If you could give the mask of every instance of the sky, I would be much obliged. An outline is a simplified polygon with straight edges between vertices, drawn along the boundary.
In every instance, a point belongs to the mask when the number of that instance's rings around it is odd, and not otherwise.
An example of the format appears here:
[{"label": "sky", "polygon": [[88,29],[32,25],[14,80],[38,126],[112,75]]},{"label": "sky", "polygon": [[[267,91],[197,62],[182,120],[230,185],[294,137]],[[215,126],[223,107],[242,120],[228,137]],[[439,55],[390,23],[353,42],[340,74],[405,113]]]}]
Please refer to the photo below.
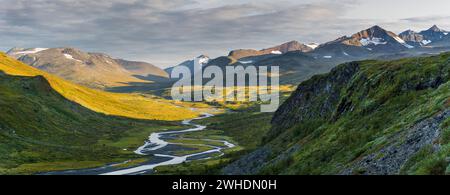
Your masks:
[{"label": "sky", "polygon": [[419,31],[429,28],[434,24],[444,29],[450,30],[450,1],[446,0],[370,0],[217,0],[51,0],[0,0],[0,50],[6,51],[13,47],[29,48],[36,47],[74,47],[91,52],[101,52],[117,58],[150,62],[163,68],[176,65],[186,60],[203,54],[213,57],[227,55],[230,50],[243,48],[262,49],[293,40],[305,43],[322,43],[369,28],[374,25],[379,25],[388,30],[398,33],[408,29]]}]

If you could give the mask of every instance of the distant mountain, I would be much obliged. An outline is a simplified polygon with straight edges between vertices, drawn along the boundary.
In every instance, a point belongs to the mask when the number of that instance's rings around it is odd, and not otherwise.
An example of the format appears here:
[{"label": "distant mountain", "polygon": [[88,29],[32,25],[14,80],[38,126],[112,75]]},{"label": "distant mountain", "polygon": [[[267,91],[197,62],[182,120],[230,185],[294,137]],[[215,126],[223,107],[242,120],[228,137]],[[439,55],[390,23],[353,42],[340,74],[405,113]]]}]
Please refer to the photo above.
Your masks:
[{"label": "distant mountain", "polygon": [[422,46],[429,46],[431,42],[432,43],[437,42],[443,39],[449,33],[446,31],[441,29],[435,25],[433,26],[427,30],[421,31],[422,32],[417,32],[410,30],[405,31],[399,34],[400,37],[407,42],[407,44],[413,45],[417,47]]},{"label": "distant mountain", "polygon": [[448,32],[444,30],[441,29],[435,25],[430,28],[430,29],[423,31],[422,30],[419,34],[423,35],[425,40],[432,42],[440,40],[445,36],[448,35]]},{"label": "distant mountain", "polygon": [[[276,46],[261,50],[247,49],[236,50],[230,51],[228,56],[223,56],[210,60],[209,65],[216,65],[223,67],[230,65],[235,65],[280,66],[281,76],[281,83],[298,83],[308,78],[312,75],[326,72],[338,64],[346,62],[371,59],[393,60],[407,57],[420,56],[425,56],[450,51],[450,43],[450,39],[446,31],[440,29],[435,26],[419,33],[409,30],[398,35],[379,26],[376,25],[372,27],[353,34],[350,36],[343,36],[332,41],[320,44],[308,44],[306,45],[293,41]],[[424,40],[432,35],[438,38],[444,35],[440,40],[430,44]]]},{"label": "distant mountain", "polygon": [[260,50],[246,49],[248,50],[234,50],[230,52],[228,56],[233,58],[244,64],[253,64],[261,60],[276,57],[279,55],[297,51],[308,55],[320,61],[320,60],[340,62],[370,58],[375,58],[382,56],[396,54],[412,50],[416,47],[407,43],[399,36],[376,25],[372,27],[349,36],[344,36],[332,41],[321,44],[302,44],[295,41],[290,42],[266,49]]},{"label": "distant mountain", "polygon": [[270,55],[278,55],[293,51],[309,52],[313,50],[318,46],[314,44],[308,44],[308,45],[300,43],[296,41],[291,41],[289,42],[269,48],[260,50],[246,49],[244,49],[234,50],[230,52],[228,56],[238,60],[242,58],[253,56]]},{"label": "distant mountain", "polygon": [[320,46],[320,44],[314,43],[310,43],[305,45],[314,50],[315,49]]},{"label": "distant mountain", "polygon": [[414,56],[429,53],[439,53],[445,50],[436,47],[446,47],[450,46],[448,31],[443,30],[435,25],[428,29],[420,32],[409,30],[403,32],[398,35],[379,26],[377,25],[353,34],[350,36],[343,36],[334,40],[320,44],[303,44],[293,41],[263,50],[247,49],[242,49],[230,51],[228,56],[236,60],[242,64],[253,64],[261,60],[271,58],[280,55],[295,51],[305,53],[317,59],[326,59],[329,61],[346,61],[387,57],[393,59],[400,57]]},{"label": "distant mountain", "polygon": [[93,88],[98,88],[102,89],[111,87],[124,86],[128,83],[137,82],[148,82],[136,77],[137,75],[144,76],[152,75],[159,77],[169,77],[164,71],[149,63],[129,61],[120,59],[115,59],[105,54],[99,53],[89,53],[73,48],[33,48],[27,49],[13,48],[7,52],[7,54],[27,64],[74,82],[80,84]]},{"label": "distant mountain", "polygon": [[8,55],[17,59],[21,57],[29,54],[33,54],[38,53],[42,51],[48,50],[50,48],[27,48],[29,49],[21,48],[13,48],[8,51],[7,52]]},{"label": "distant mountain", "polygon": [[192,60],[187,60],[175,66],[167,68],[165,70],[168,74],[170,76],[173,69],[174,68],[178,66],[183,66],[188,67],[192,74],[194,71],[194,60],[198,60],[198,63],[203,66],[208,64],[209,63],[211,59],[207,56],[202,54],[202,55],[199,56]]},{"label": "distant mountain", "polygon": [[394,33],[386,30],[378,26],[374,26],[370,28],[351,35],[342,37],[330,42],[323,44],[317,48],[314,52],[322,55],[320,57],[330,58],[339,57],[359,57],[376,54],[383,53],[399,52],[410,49],[414,48],[413,46],[409,45],[402,39]]},{"label": "distant mountain", "polygon": [[407,30],[399,34],[399,37],[403,39],[406,43],[413,46],[418,47],[429,44],[429,42],[425,40],[424,36],[421,34],[411,30]]},{"label": "distant mountain", "polygon": [[115,59],[115,62],[119,64],[134,75],[143,76],[156,76],[164,78],[168,78],[170,76],[165,71],[158,67],[152,64],[144,62],[135,61],[131,61],[120,59]]}]

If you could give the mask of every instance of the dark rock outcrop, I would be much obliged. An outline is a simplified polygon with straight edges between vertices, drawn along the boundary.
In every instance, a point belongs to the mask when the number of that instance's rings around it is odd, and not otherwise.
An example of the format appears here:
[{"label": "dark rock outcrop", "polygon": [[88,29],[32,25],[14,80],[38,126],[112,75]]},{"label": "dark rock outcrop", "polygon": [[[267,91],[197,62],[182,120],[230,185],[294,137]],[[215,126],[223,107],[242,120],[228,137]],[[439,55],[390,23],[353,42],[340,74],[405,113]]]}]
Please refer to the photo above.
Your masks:
[{"label": "dark rock outcrop", "polygon": [[262,169],[272,153],[269,147],[262,147],[244,156],[238,160],[228,165],[224,168],[222,169],[222,173],[226,175],[248,175],[257,173]]},{"label": "dark rock outcrop", "polygon": [[268,137],[274,137],[278,135],[282,129],[287,129],[304,120],[315,119],[330,120],[334,112],[338,107],[341,96],[341,92],[346,83],[350,82],[353,77],[359,70],[359,64],[356,62],[352,62],[334,68],[330,73],[325,76],[323,75],[315,76],[299,85],[297,89],[288,100],[284,102],[276,112],[272,121],[273,128],[269,133]]},{"label": "dark rock outcrop", "polygon": [[[380,175],[389,175],[398,174],[402,166],[413,156],[423,148],[431,145],[434,150],[439,150],[440,145],[436,143],[442,133],[441,125],[450,115],[450,109],[448,109],[434,116],[424,120],[401,132],[402,133],[397,134],[390,138],[390,144],[376,152],[364,157],[353,164],[353,166],[345,170],[340,174],[357,174]],[[399,140],[403,140],[399,145]]]}]

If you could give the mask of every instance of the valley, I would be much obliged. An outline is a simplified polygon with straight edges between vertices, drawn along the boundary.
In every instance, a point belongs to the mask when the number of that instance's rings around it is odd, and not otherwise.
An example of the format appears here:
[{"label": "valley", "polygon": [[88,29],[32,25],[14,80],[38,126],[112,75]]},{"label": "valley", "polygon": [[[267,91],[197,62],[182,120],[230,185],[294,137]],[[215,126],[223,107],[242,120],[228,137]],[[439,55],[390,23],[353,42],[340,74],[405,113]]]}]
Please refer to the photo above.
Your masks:
[{"label": "valley", "polygon": [[[191,132],[196,132],[204,130],[207,126],[197,125],[191,123],[191,121],[204,119],[214,116],[205,112],[202,116],[194,119],[184,120],[182,123],[183,126],[189,126],[194,125],[194,127],[188,129],[172,131],[165,131],[151,134],[145,144],[136,149],[133,153],[140,155],[144,158],[149,158],[149,160],[127,168],[125,166],[130,164],[131,160],[118,164],[123,166],[110,165],[97,168],[76,170],[71,170],[65,171],[44,173],[47,175],[61,175],[65,174],[76,175],[82,174],[87,175],[97,174],[102,175],[114,175],[137,174],[143,174],[154,173],[154,169],[160,166],[174,165],[183,163],[189,161],[216,158],[224,155],[224,150],[229,150],[234,149],[235,145],[225,140],[215,139],[208,139],[204,138],[198,139],[192,139],[182,138],[183,134]],[[169,138],[170,142],[164,140]]]},{"label": "valley", "polygon": [[[292,41],[262,49],[234,49],[224,56],[213,58],[203,55],[163,70],[150,63],[120,59],[102,53],[85,52],[75,48],[15,48],[0,54],[0,174],[85,175],[132,175],[137,174],[184,175],[340,175],[450,174],[449,152],[450,58],[447,32],[435,26],[419,32],[406,31],[398,35],[377,25],[368,29],[321,44],[304,44]],[[230,66],[280,66],[280,106],[275,113],[262,113],[259,108],[264,102],[233,101],[195,102],[173,101],[170,96],[170,89],[176,80],[169,77],[174,67],[184,66],[191,70],[196,59],[205,68],[215,66],[222,70]],[[244,90],[258,89],[258,86],[244,86]]]}]

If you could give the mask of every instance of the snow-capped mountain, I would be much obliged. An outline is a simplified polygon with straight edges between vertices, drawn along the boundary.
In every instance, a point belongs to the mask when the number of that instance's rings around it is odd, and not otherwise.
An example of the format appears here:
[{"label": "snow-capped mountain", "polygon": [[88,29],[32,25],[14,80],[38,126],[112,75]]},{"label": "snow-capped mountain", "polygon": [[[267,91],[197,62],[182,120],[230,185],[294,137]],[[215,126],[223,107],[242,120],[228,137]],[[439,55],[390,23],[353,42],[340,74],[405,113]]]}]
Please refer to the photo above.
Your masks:
[{"label": "snow-capped mountain", "polygon": [[310,43],[305,45],[307,46],[313,50],[317,48],[317,46],[318,48],[320,44],[316,43]]},{"label": "snow-capped mountain", "polygon": [[418,47],[429,44],[429,41],[425,40],[423,35],[417,32],[411,30],[407,30],[399,34],[399,37],[403,39],[406,43],[413,46]]},{"label": "snow-capped mountain", "polygon": [[244,58],[254,56],[271,55],[279,55],[287,53],[292,51],[309,52],[313,51],[317,46],[316,44],[304,44],[300,43],[297,41],[290,41],[276,46],[265,49],[260,50],[248,49],[240,49],[231,51],[228,56],[233,58],[237,60]]},{"label": "snow-capped mountain", "polygon": [[422,30],[419,34],[423,35],[425,40],[427,40],[431,42],[437,41],[442,39],[444,36],[448,35],[448,32],[444,30],[441,29],[435,25],[430,28],[430,29],[423,31]]},{"label": "snow-capped mountain", "polygon": [[17,47],[13,48],[8,51],[7,50],[7,55],[11,56],[15,58],[17,58],[16,59],[29,54],[35,54],[40,52],[43,51],[47,50],[49,48],[30,48],[26,49],[22,48],[15,48]]},{"label": "snow-capped mountain", "polygon": [[[319,44],[314,43],[308,44],[303,44],[296,41],[292,41],[275,46],[260,50],[252,49],[231,50],[227,56],[221,56],[214,59],[210,59],[204,67],[214,65],[223,68],[230,65],[236,66],[240,65],[247,66],[251,65],[262,66],[280,66],[281,74],[285,75],[284,79],[288,78],[289,82],[300,81],[314,74],[328,71],[331,68],[340,63],[370,59],[395,59],[432,54],[450,50],[450,35],[445,31],[440,29],[435,26],[427,30],[418,33],[411,30],[403,32],[399,35],[393,32],[386,30],[376,25],[372,27],[358,32],[350,36],[343,36],[332,41]],[[193,60],[187,60],[177,66],[186,66],[193,70]],[[429,43],[428,39],[433,40],[433,37],[441,39],[435,42]],[[169,68],[165,70],[170,74],[173,68]]]},{"label": "snow-capped mountain", "polygon": [[201,55],[196,58],[198,60],[199,64],[203,65],[201,66],[208,64],[208,63],[210,60],[211,59],[207,56],[205,55]]},{"label": "snow-capped mountain", "polygon": [[[380,56],[393,55],[410,55],[407,53],[414,53],[414,51],[426,48],[437,50],[437,47],[445,47],[450,46],[448,31],[443,30],[435,25],[428,29],[420,32],[409,30],[405,31],[398,35],[379,26],[376,25],[372,27],[353,34],[350,36],[343,36],[332,41],[320,44],[313,43],[307,44],[303,44],[296,41],[289,42],[276,46],[261,50],[249,49],[242,49],[230,51],[228,56],[242,64],[252,64],[263,59],[274,57],[277,55],[285,54],[289,52],[296,51],[312,56],[316,59],[321,59],[331,61],[337,58],[340,60],[355,60],[367,58],[376,58]],[[429,51],[431,54],[435,51]]]},{"label": "snow-capped mountain", "polygon": [[154,65],[144,62],[139,62],[116,59],[101,53],[90,53],[74,48],[30,48],[26,49],[18,48],[13,48],[6,54],[17,59],[31,66],[59,76],[63,78],[88,87],[103,89],[113,87],[125,86],[125,83],[138,82],[147,82],[147,80],[140,79],[150,75],[158,77],[168,77],[167,73]]},{"label": "snow-capped mountain", "polygon": [[174,68],[178,66],[183,66],[188,67],[191,72],[191,74],[194,70],[194,66],[195,62],[196,59],[201,66],[202,64],[202,67],[207,65],[211,60],[207,55],[203,55],[203,54],[191,60],[187,60],[175,66],[171,67],[165,69],[166,72],[170,75],[173,69]]},{"label": "snow-capped mountain", "polygon": [[386,30],[378,26],[374,26],[370,28],[359,32],[344,40],[340,43],[356,46],[360,46],[370,48],[373,50],[378,49],[388,50],[397,49],[410,49],[414,46],[409,45],[402,39],[394,33]]},{"label": "snow-capped mountain", "polygon": [[409,44],[417,47],[418,46],[426,46],[431,45],[429,44],[442,40],[445,36],[449,35],[447,31],[441,29],[435,25],[430,28],[426,30],[420,32],[416,32],[411,30],[404,31],[398,35]]},{"label": "snow-capped mountain", "polygon": [[372,27],[361,31],[354,34],[350,36],[344,36],[337,39],[336,40],[319,45],[312,53],[316,58],[332,59],[337,58],[345,58],[356,59],[365,56],[375,55],[379,55],[384,53],[388,53],[397,52],[408,50],[414,48],[414,46],[407,44],[404,40],[394,33],[386,30],[377,25]]}]

